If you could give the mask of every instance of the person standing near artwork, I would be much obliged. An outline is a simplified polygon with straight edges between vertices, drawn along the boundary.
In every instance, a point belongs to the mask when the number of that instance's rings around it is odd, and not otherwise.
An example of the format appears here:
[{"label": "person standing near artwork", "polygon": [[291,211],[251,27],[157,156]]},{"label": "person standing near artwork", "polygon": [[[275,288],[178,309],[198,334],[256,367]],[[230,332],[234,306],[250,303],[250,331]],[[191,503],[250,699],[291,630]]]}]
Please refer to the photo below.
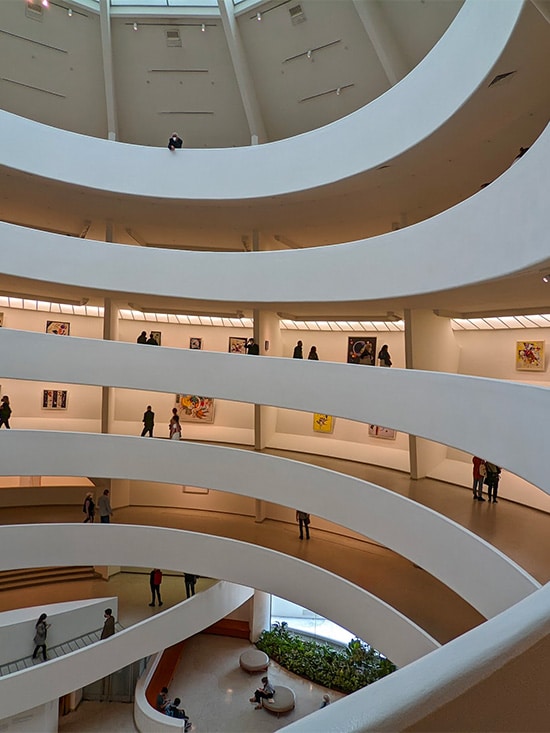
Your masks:
[{"label": "person standing near artwork", "polygon": [[150,345],[154,345],[158,346],[159,344],[157,340],[153,334],[153,332],[151,332],[148,339],[147,338],[146,344]]},{"label": "person standing near artwork", "polygon": [[255,341],[253,338],[249,338],[246,344],[245,348],[248,355],[259,355],[259,346]]},{"label": "person standing near artwork", "polygon": [[141,433],[141,437],[147,436],[147,432],[151,438],[152,436],[153,438],[154,420],[155,415],[152,410],[152,406],[148,405],[143,417],[142,421],[144,425],[143,429]]},{"label": "person standing near artwork", "polygon": [[10,429],[9,419],[12,413],[8,395],[4,395],[1,399],[0,404],[0,429],[4,425],[6,429]]},{"label": "person standing near artwork", "polygon": [[473,466],[473,500],[486,501],[483,497],[483,484],[486,473],[486,465],[484,460],[476,456],[474,456],[472,460]]},{"label": "person standing near artwork", "polygon": [[498,503],[497,497],[499,481],[500,481],[501,468],[495,464],[488,461],[485,462],[486,470],[485,484],[487,485],[488,493],[488,502]]},{"label": "person standing near artwork", "polygon": [[152,598],[152,602],[148,605],[154,608],[155,604],[155,598],[157,598],[159,607],[163,605],[160,592],[160,586],[162,582],[162,571],[158,568],[154,568],[150,574],[150,586]]},{"label": "person standing near artwork", "polygon": [[140,344],[147,344],[147,336],[146,331],[142,331],[140,335],[137,339],[137,343]]},{"label": "person standing near artwork", "polygon": [[298,340],[296,346],[294,347],[293,356],[292,358],[299,359],[303,359],[303,344],[301,340]]},{"label": "person standing near artwork", "polygon": [[378,354],[379,366],[386,367],[391,367],[392,363],[388,349],[388,344],[383,345]]},{"label": "person standing near artwork", "polygon": [[319,360],[319,357],[317,351],[316,346],[311,346],[310,351],[308,355],[308,360]]},{"label": "person standing near artwork", "polygon": [[110,493],[109,489],[105,489],[103,493],[100,497],[98,501],[98,506],[100,517],[100,523],[110,523],[110,518],[113,514],[112,508],[111,508],[109,495]]},{"label": "person standing near artwork", "polygon": [[310,521],[310,517],[309,513],[298,510],[296,512],[296,520],[299,524],[300,535],[299,539],[303,541],[303,531],[305,527],[306,540],[310,540],[309,529]]},{"label": "person standing near artwork", "polygon": [[169,423],[169,438],[172,440],[181,440],[181,426],[180,422],[177,408],[172,408],[172,416]]}]

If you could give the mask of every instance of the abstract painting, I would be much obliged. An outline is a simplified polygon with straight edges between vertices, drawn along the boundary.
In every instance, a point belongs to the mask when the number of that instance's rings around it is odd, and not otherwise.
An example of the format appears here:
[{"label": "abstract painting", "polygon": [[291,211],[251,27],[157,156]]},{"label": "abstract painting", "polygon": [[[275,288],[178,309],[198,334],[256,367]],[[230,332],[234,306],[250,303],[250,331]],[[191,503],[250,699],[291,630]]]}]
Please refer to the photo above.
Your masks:
[{"label": "abstract painting", "polygon": [[374,437],[389,440],[395,440],[397,434],[394,429],[386,428],[381,426],[373,425],[369,425],[368,432],[370,437]]},{"label": "abstract painting", "polygon": [[246,349],[247,337],[229,337],[229,353],[246,354]]},{"label": "abstract painting", "polygon": [[193,350],[201,350],[202,348],[202,338],[195,337],[191,337],[189,341],[189,348]]},{"label": "abstract painting", "polygon": [[180,421],[187,422],[214,423],[214,398],[187,394],[180,394],[176,396]]},{"label": "abstract painting", "polygon": [[545,371],[545,341],[518,341],[516,344],[516,370],[527,371]]},{"label": "abstract painting", "polygon": [[334,417],[330,415],[323,414],[319,414],[315,413],[313,416],[313,428],[314,432],[328,433],[332,433],[334,428]]},{"label": "abstract painting", "polygon": [[42,405],[42,409],[53,410],[63,410],[67,409],[67,402],[68,394],[67,390],[43,390]]},{"label": "abstract painting", "polygon": [[367,365],[376,365],[376,351],[377,337],[348,337],[347,363]]},{"label": "abstract painting", "polygon": [[46,333],[50,333],[65,336],[70,334],[70,322],[48,321],[46,323]]}]

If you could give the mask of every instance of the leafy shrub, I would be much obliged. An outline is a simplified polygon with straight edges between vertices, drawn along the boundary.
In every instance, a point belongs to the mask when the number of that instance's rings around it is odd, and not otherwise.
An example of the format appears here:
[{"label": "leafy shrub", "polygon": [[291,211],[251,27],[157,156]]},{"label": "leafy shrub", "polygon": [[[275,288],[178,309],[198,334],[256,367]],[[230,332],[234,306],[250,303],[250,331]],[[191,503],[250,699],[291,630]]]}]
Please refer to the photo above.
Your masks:
[{"label": "leafy shrub", "polygon": [[327,643],[306,639],[289,629],[286,622],[275,622],[271,630],[264,630],[256,644],[257,648],[265,652],[282,666],[294,673],[326,687],[348,693],[353,692],[395,671],[395,665],[358,639],[354,639],[344,648],[336,648]]}]

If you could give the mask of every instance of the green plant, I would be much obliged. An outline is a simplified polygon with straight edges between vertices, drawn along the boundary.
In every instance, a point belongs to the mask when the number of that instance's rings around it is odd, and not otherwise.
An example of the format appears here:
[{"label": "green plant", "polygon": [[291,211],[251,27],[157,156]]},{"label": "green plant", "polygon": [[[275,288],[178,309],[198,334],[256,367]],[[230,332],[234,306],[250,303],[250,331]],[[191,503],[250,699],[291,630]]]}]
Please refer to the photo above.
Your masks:
[{"label": "green plant", "polygon": [[347,693],[353,692],[395,671],[396,667],[387,659],[359,639],[354,639],[344,648],[336,648],[327,643],[304,638],[289,629],[286,622],[275,622],[270,630],[263,630],[256,646],[288,670],[321,685]]}]

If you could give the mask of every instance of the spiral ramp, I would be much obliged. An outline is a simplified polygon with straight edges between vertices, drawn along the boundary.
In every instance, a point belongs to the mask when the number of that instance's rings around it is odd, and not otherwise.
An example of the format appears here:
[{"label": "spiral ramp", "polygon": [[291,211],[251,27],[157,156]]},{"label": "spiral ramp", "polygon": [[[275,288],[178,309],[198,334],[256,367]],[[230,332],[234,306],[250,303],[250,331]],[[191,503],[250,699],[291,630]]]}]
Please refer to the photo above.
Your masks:
[{"label": "spiral ramp", "polygon": [[[41,563],[67,565],[65,548],[71,546],[70,563],[152,565],[181,570],[174,557],[185,556],[201,574],[225,579],[212,590],[219,613],[249,597],[248,586],[273,592],[321,612],[369,640],[404,668],[389,678],[323,711],[323,729],[338,731],[395,730],[412,726],[443,704],[450,703],[502,667],[504,658],[519,659],[548,635],[549,592],[494,547],[439,514],[373,484],[293,461],[216,446],[148,441],[123,436],[13,430],[0,441],[0,464],[3,475],[104,475],[210,487],[293,506],[298,494],[302,508],[374,539],[420,565],[459,593],[489,619],[483,626],[440,648],[427,632],[372,595],[325,570],[280,553],[228,539],[161,528],[126,526],[96,526],[40,525],[2,528],[0,550],[5,568],[32,567],[39,547]],[[316,302],[320,290],[328,294],[325,302],[362,302],[365,267],[373,274],[369,300],[398,299],[490,281],[537,268],[549,260],[546,218],[550,164],[550,132],[547,128],[527,157],[483,192],[423,223],[382,237],[310,251],[234,254],[158,251],[73,239],[0,223],[0,271],[8,278],[86,289],[111,295],[180,296],[183,267],[207,267],[212,277],[197,290],[191,281],[185,297],[233,303],[235,289],[247,295],[239,300],[253,305]],[[459,449],[486,454],[548,494],[548,389],[434,372],[367,369],[328,363],[317,364],[314,376],[307,363],[275,358],[239,360],[230,355],[169,349],[142,351],[136,345],[76,338],[64,339],[3,329],[0,333],[1,377],[176,392],[180,384],[170,376],[184,370],[190,391],[238,401],[321,412],[360,421],[376,422]],[[469,1],[446,38],[408,80],[379,101],[340,123],[306,136],[300,152],[306,162],[316,146],[343,151],[338,138],[349,140],[350,154],[338,164],[328,156],[325,171],[296,166],[305,175],[293,183],[294,190],[315,188],[360,173],[420,143],[464,104],[501,54],[522,10],[522,2],[478,3]],[[193,192],[150,150],[137,151],[52,130],[41,130],[50,141],[47,156],[14,144],[2,159],[5,166],[70,184],[103,190],[108,178],[111,189],[126,195],[211,199],[226,199],[230,179],[232,195],[242,198],[288,193],[288,170],[275,167],[267,188],[261,175],[234,192],[235,156],[260,156],[252,168],[261,171],[292,141],[241,151],[193,151],[188,164],[210,171],[207,184],[195,177]],[[47,701],[171,643],[208,625],[206,596],[173,608],[94,646],[0,681],[0,711],[8,716],[24,710],[28,700]],[[483,56],[468,56],[472,74],[440,119],[421,119],[406,140],[396,133],[379,158],[354,156],[358,129],[386,122],[402,95],[416,96],[419,84],[431,83],[444,53],[458,60],[457,47],[477,28]],[[10,140],[23,134],[32,142],[37,124],[0,112],[0,128]],[[318,731],[318,715],[289,726],[297,731]],[[471,419],[472,411],[492,411],[493,429]],[[528,444],[522,438],[533,422],[539,429]],[[75,151],[61,164],[60,145]],[[287,573],[298,580],[292,590],[284,580]],[[315,284],[299,274],[313,268]],[[66,457],[63,470],[56,459],[62,449]],[[482,556],[483,572],[470,572]],[[271,569],[267,574],[258,572],[260,561]],[[102,164],[114,152],[112,169]],[[464,255],[458,263],[451,255],[458,250]],[[335,592],[318,595],[320,585]],[[135,172],[149,167],[150,178]],[[334,278],[334,271],[346,272],[346,278]]]}]

